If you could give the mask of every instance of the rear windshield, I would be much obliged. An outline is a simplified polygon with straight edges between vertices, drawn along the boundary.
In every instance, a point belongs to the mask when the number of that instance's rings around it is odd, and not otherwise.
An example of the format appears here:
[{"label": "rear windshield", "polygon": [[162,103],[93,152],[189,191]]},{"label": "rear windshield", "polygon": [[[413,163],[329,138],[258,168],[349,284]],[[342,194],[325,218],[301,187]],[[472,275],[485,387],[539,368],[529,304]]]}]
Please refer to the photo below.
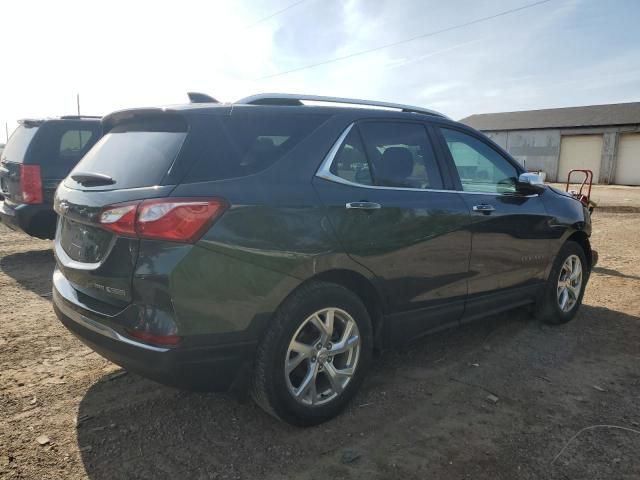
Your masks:
[{"label": "rear windshield", "polygon": [[264,170],[279,160],[309,135],[322,123],[327,119],[326,115],[288,113],[284,111],[274,113],[252,112],[235,112],[230,116],[221,117],[213,116],[202,126],[192,129],[195,141],[186,146],[185,154],[192,158],[195,163],[184,180],[186,183],[217,180],[247,176]]},{"label": "rear windshield", "polygon": [[83,157],[70,174],[66,181],[68,185],[75,188],[105,190],[104,186],[86,188],[78,184],[70,178],[74,173],[95,173],[107,175],[112,178],[114,182],[108,189],[124,189],[158,185],[167,173],[178,153],[186,136],[186,132],[146,131],[119,131],[115,129],[106,135]]},{"label": "rear windshield", "polygon": [[2,161],[21,163],[24,161],[25,155],[31,141],[38,130],[36,126],[31,127],[20,125],[13,133],[9,139],[8,142],[2,151]]}]

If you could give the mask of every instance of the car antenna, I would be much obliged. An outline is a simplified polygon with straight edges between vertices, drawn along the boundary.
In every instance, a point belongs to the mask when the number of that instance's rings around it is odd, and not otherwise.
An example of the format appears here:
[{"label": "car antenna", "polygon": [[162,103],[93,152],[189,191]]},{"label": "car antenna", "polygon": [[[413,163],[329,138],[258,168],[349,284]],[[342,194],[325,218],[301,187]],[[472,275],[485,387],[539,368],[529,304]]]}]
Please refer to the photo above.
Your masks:
[{"label": "car antenna", "polygon": [[189,98],[191,103],[220,103],[219,101],[212,97],[206,94],[197,92],[187,92],[187,94]]}]

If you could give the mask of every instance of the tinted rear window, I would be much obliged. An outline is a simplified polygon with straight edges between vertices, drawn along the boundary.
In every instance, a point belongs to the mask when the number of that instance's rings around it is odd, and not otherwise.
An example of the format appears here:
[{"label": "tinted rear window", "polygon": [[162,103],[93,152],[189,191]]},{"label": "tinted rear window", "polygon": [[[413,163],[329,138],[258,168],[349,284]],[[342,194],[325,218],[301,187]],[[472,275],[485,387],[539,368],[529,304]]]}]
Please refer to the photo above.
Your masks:
[{"label": "tinted rear window", "polygon": [[[167,173],[178,153],[186,136],[186,132],[147,131],[133,130],[118,131],[114,129],[100,140],[82,159],[70,174],[66,181],[69,186],[74,188],[103,190],[108,189],[124,189],[158,185]],[[102,186],[86,188],[77,183],[70,178],[76,172],[105,174],[113,179],[115,183],[106,188]]]},{"label": "tinted rear window", "polygon": [[230,117],[211,116],[204,125],[192,130],[193,140],[186,148],[189,155],[195,160],[195,164],[185,178],[184,182],[197,182],[242,177],[262,171],[272,165],[288,153],[327,119],[326,115],[286,113],[283,108],[282,112],[264,114],[263,112],[234,112]]},{"label": "tinted rear window", "polygon": [[29,127],[22,125],[20,125],[11,136],[2,153],[2,159],[11,162],[23,163],[25,155],[31,141],[38,130],[38,127]]}]

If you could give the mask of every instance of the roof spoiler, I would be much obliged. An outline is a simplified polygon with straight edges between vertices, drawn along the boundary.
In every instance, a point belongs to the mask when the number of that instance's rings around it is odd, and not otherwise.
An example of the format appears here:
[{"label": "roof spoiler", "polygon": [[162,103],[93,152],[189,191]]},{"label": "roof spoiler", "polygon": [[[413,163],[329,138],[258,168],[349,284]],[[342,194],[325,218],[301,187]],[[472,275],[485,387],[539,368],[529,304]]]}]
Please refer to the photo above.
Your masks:
[{"label": "roof spoiler", "polygon": [[198,92],[187,92],[187,94],[191,103],[220,103],[218,100],[206,94]]},{"label": "roof spoiler", "polygon": [[130,122],[154,120],[164,122],[164,128],[169,128],[169,130],[159,130],[162,131],[186,131],[186,123],[184,117],[178,112],[169,108],[140,108],[117,111],[102,117],[103,134],[107,134],[117,125]]}]

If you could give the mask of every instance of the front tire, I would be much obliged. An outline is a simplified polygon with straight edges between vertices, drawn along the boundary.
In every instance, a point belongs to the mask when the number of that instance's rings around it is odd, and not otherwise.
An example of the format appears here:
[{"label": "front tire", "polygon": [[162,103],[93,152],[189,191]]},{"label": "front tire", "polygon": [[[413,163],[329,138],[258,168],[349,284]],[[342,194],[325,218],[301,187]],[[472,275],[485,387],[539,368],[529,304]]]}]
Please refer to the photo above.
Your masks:
[{"label": "front tire", "polygon": [[573,241],[567,241],[560,250],[556,258],[537,308],[537,317],[543,322],[556,325],[566,323],[574,318],[581,304],[590,272],[585,253],[581,245]]},{"label": "front tire", "polygon": [[363,380],[371,360],[373,341],[371,322],[367,310],[358,296],[342,286],[325,282],[313,282],[303,286],[291,295],[276,312],[271,325],[258,348],[251,391],[253,397],[257,404],[270,414],[289,423],[300,426],[307,426],[321,423],[337,415],[347,404],[356,393]]}]

